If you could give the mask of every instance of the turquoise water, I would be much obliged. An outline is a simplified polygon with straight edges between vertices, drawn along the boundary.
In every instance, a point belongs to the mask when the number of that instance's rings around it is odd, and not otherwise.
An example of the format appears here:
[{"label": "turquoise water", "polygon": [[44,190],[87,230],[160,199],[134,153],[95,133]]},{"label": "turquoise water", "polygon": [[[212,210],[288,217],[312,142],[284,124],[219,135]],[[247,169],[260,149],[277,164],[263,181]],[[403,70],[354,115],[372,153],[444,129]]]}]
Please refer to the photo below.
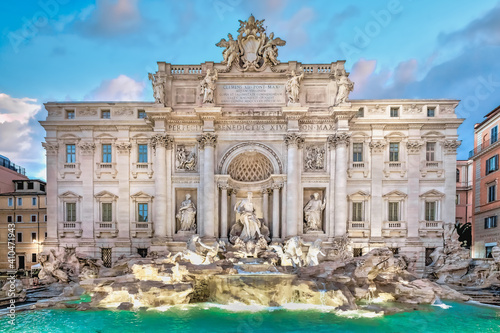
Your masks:
[{"label": "turquoise water", "polygon": [[98,333],[118,332],[122,333],[133,332],[243,332],[247,333],[260,332],[364,332],[375,333],[379,332],[404,333],[431,332],[472,332],[477,333],[500,332],[500,310],[468,304],[445,302],[453,307],[446,309],[424,305],[421,310],[371,318],[362,317],[353,312],[341,315],[329,311],[311,310],[267,309],[259,311],[241,311],[237,312],[207,304],[193,306],[173,307],[165,311],[141,311],[137,312],[123,311],[108,311],[43,310],[17,313],[16,326],[9,328],[6,317],[0,318],[0,332],[75,332]]}]

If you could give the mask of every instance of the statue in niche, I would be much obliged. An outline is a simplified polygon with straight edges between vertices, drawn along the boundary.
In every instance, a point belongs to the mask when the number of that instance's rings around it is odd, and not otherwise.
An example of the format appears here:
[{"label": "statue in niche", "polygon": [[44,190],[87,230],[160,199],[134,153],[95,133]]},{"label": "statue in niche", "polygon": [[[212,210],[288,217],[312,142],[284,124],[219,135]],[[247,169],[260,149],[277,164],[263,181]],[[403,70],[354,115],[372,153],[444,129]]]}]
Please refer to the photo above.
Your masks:
[{"label": "statue in niche", "polygon": [[227,41],[223,38],[221,39],[219,43],[216,44],[216,46],[221,47],[225,47],[225,50],[223,52],[223,59],[222,64],[226,64],[227,68],[230,68],[234,62],[238,60],[239,52],[239,46],[238,41],[233,39],[233,37],[229,32],[228,36],[228,40]]},{"label": "statue in niche", "polygon": [[321,147],[313,147],[311,146],[306,148],[306,153],[305,166],[306,170],[322,170],[324,167],[324,161],[325,149]]},{"label": "statue in niche", "polygon": [[308,202],[304,208],[305,221],[306,221],[304,228],[305,232],[314,231],[322,231],[322,212],[325,208],[326,204],[326,199],[323,200],[323,203],[319,198],[319,193],[314,193],[312,199]]},{"label": "statue in niche", "polygon": [[[283,46],[287,43],[278,37],[274,39],[274,33],[271,33],[268,38],[265,38],[265,43],[264,44],[261,48],[260,52],[265,62],[269,62],[274,66],[280,63],[277,59],[278,53],[277,45],[278,46]],[[265,36],[265,32],[263,35]]]},{"label": "statue in niche", "polygon": [[176,157],[176,168],[180,170],[194,171],[196,164],[196,155],[194,151],[195,150],[188,151],[187,152],[184,146],[180,146],[177,148]]},{"label": "statue in niche", "polygon": [[298,75],[297,76],[295,70],[292,70],[291,75],[286,84],[286,92],[288,96],[288,105],[292,104],[296,104],[299,103],[299,97],[300,83],[304,76],[304,72],[301,67],[299,70],[302,74]]},{"label": "statue in niche", "polygon": [[353,91],[354,85],[354,83],[348,78],[347,74],[344,70],[341,75],[337,79],[338,90],[336,96],[335,105],[343,104],[346,103],[350,92]]},{"label": "statue in niche", "polygon": [[243,229],[239,237],[244,241],[256,239],[262,236],[260,232],[261,223],[258,219],[255,214],[255,209],[252,202],[252,192],[247,192],[247,198],[240,201],[235,207],[235,211],[240,214],[240,220],[243,225]]},{"label": "statue in niche", "polygon": [[148,73],[149,80],[151,80],[152,81],[153,93],[155,101],[158,104],[164,105],[165,103],[165,91],[164,86],[165,80],[157,75],[152,74]]},{"label": "statue in niche", "polygon": [[196,208],[194,204],[191,200],[191,195],[186,193],[185,200],[181,204],[178,212],[176,216],[180,223],[180,231],[196,231],[195,215],[196,217]]},{"label": "statue in niche", "polygon": [[213,104],[214,102],[214,92],[216,88],[216,86],[215,82],[216,82],[218,78],[218,74],[217,69],[215,69],[213,75],[211,70],[209,68],[205,77],[201,82],[200,85],[201,90],[200,95],[204,96],[203,97],[203,103],[209,103]]},{"label": "statue in niche", "polygon": [[240,214],[240,219],[232,226],[230,233],[230,240],[232,244],[240,243],[239,239],[245,243],[251,240],[257,240],[263,237],[268,243],[270,240],[269,235],[270,233],[268,228],[256,217],[254,205],[252,201],[252,192],[248,192],[247,197],[235,205],[234,211]]}]

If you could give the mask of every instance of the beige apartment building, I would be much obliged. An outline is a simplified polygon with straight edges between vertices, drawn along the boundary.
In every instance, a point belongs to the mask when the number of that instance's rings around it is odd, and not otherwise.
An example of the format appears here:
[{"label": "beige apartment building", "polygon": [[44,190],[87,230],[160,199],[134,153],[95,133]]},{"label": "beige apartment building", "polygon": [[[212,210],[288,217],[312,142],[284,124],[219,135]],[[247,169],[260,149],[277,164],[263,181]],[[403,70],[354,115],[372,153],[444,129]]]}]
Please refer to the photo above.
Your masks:
[{"label": "beige apartment building", "polygon": [[15,191],[0,194],[0,271],[5,271],[9,269],[9,259],[8,255],[9,243],[8,237],[9,229],[13,225],[15,229],[15,268],[18,270],[29,270],[31,266],[37,264],[39,255],[42,249],[42,243],[46,236],[47,215],[46,204],[46,183],[39,180],[13,180]]}]

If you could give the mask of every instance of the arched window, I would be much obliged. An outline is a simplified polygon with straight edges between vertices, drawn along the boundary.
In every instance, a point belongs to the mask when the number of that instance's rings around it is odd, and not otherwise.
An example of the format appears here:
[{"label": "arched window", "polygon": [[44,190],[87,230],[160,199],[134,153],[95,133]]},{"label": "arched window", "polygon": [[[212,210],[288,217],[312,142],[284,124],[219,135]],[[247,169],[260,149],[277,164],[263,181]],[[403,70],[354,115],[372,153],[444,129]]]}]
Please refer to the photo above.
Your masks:
[{"label": "arched window", "polygon": [[459,169],[456,169],[456,181],[457,183],[460,182],[460,173]]}]

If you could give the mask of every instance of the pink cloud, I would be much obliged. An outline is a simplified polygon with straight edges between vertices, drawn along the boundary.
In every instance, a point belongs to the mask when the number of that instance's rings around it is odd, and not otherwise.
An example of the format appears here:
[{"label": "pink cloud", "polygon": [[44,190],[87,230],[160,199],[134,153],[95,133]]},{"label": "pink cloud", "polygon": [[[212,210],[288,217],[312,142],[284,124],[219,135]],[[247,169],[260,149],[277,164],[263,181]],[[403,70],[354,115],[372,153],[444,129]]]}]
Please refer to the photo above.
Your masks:
[{"label": "pink cloud", "polygon": [[145,86],[145,83],[137,81],[125,75],[121,75],[114,79],[102,81],[99,87],[98,87],[84,97],[85,100],[102,101],[136,101],[142,99]]}]

